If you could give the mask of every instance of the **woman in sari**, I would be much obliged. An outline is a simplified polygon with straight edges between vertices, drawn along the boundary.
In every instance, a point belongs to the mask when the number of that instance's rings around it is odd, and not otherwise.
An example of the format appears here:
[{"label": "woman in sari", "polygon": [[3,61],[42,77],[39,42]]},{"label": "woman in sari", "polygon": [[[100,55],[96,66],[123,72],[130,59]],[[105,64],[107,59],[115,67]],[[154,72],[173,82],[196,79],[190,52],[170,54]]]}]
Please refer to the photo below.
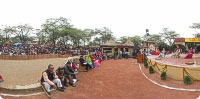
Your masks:
[{"label": "woman in sari", "polygon": [[193,49],[191,48],[188,52],[188,53],[184,58],[188,59],[191,58],[192,58],[193,54]]}]

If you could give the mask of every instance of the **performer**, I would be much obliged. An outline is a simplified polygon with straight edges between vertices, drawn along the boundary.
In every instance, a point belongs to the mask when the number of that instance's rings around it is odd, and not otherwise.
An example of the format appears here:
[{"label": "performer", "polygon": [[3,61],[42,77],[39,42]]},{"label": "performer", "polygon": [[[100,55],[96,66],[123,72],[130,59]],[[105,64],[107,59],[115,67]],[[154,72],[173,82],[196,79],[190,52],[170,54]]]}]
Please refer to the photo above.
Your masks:
[{"label": "performer", "polygon": [[162,51],[159,55],[160,58],[164,58],[165,56],[165,51],[166,53],[165,49],[164,47]]},{"label": "performer", "polygon": [[181,49],[179,47],[176,51],[176,56],[174,57],[179,58],[180,58]]},{"label": "performer", "polygon": [[184,58],[188,59],[192,58],[193,54],[193,49],[191,48],[188,52],[188,53]]},{"label": "performer", "polygon": [[156,53],[154,54],[159,55],[160,53],[160,52],[158,48],[156,48]]}]

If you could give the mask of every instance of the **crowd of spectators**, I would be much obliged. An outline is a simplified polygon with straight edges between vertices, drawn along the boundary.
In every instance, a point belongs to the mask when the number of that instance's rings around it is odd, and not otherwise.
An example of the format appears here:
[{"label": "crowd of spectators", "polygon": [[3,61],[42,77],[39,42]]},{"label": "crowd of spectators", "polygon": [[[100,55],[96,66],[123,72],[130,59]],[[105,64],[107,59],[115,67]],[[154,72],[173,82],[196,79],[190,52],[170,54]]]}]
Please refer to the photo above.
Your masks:
[{"label": "crowd of spectators", "polygon": [[83,49],[79,49],[79,50],[75,48],[75,49],[70,48],[64,45],[56,45],[54,46],[51,44],[40,45],[36,44],[20,44],[15,46],[8,44],[4,44],[6,45],[0,45],[0,55],[19,56],[18,55],[24,56],[27,55],[32,55],[49,54],[62,54],[60,55],[69,54],[75,55],[79,54],[83,54],[87,53],[85,51],[87,50]]}]

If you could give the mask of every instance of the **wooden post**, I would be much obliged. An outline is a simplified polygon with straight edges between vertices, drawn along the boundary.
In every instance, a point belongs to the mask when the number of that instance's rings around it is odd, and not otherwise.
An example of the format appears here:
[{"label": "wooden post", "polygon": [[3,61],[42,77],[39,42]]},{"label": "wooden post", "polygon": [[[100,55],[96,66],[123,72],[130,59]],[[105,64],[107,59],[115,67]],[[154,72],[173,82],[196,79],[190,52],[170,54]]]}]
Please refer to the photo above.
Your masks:
[{"label": "wooden post", "polygon": [[183,81],[184,79],[185,74],[184,76],[185,68],[183,68]]},{"label": "wooden post", "polygon": [[137,57],[138,57],[137,62],[140,63],[144,62],[143,55],[144,54],[138,54]]}]

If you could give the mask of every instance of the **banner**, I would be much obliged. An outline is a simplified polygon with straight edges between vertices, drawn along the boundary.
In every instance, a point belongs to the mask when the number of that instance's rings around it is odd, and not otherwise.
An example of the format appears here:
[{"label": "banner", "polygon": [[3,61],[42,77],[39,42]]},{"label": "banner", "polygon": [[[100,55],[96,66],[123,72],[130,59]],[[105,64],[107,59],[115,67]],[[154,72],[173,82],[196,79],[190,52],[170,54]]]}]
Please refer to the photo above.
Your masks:
[{"label": "banner", "polygon": [[185,38],[185,42],[200,42],[200,38]]}]

